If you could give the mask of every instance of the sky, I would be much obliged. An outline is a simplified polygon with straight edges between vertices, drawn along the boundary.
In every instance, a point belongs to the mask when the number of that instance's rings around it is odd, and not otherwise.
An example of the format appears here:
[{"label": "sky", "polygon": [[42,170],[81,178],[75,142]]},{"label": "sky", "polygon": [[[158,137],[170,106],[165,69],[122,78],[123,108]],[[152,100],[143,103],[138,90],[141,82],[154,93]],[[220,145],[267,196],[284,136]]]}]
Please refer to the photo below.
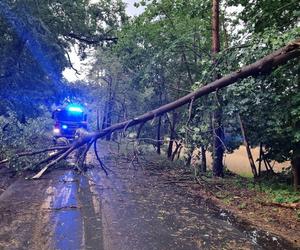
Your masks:
[{"label": "sky", "polygon": [[[92,51],[87,51],[88,56],[86,60],[82,61],[81,62],[79,58],[77,55],[76,50],[79,48],[73,47],[71,52],[69,54],[73,67],[80,73],[80,75],[76,75],[75,71],[71,68],[67,68],[63,71],[63,75],[68,81],[73,82],[77,80],[84,80],[86,76],[87,71],[89,67],[88,65],[91,63],[91,59]],[[138,1],[136,0],[122,0],[127,4],[126,9],[126,13],[130,16],[136,16],[142,13],[144,9],[143,7],[135,8],[134,3]],[[95,2],[98,0],[94,0],[90,2]]]},{"label": "sky", "polygon": [[136,0],[123,0],[127,5],[126,11],[128,15],[132,16],[136,16],[142,13],[144,9],[143,7],[136,8],[134,5],[135,2],[139,2]]}]

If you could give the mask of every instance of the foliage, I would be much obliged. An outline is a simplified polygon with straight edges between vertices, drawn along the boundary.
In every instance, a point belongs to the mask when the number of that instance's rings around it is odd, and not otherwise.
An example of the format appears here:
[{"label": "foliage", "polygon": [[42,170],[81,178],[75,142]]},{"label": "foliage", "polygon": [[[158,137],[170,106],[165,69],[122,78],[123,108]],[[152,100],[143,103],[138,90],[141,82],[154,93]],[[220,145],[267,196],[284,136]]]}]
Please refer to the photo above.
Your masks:
[{"label": "foliage", "polygon": [[300,194],[299,192],[295,192],[289,184],[290,183],[282,182],[277,178],[271,178],[260,183],[259,187],[256,186],[256,190],[257,189],[266,193],[267,193],[270,198],[271,199],[275,202],[282,203],[291,203],[300,202]]},{"label": "foliage", "polygon": [[[0,51],[1,64],[0,69],[0,115],[6,119],[18,118],[19,122],[26,116],[23,122],[31,128],[35,122],[26,118],[42,115],[45,107],[49,107],[60,102],[67,96],[85,102],[91,110],[100,109],[102,120],[110,118],[110,123],[118,122],[162,105],[208,83],[217,75],[224,75],[258,59],[299,36],[299,5],[293,0],[275,2],[271,0],[238,1],[234,0],[224,1],[221,6],[221,43],[222,51],[217,54],[213,65],[210,49],[211,45],[211,2],[207,0],[195,1],[186,1],[182,0],[140,1],[136,5],[145,5],[145,12],[138,17],[128,20],[125,14],[125,5],[120,1],[108,1],[102,0],[92,4],[89,0],[64,1],[51,1],[39,0],[17,1],[5,0],[0,3],[0,29],[2,33]],[[223,109],[223,123],[226,137],[223,142],[230,153],[241,144],[241,134],[237,119],[238,113],[242,118],[251,147],[263,143],[268,159],[280,161],[290,160],[300,141],[300,125],[299,64],[296,60],[276,70],[269,76],[259,75],[242,81],[224,91],[218,91],[217,95],[210,95],[176,111],[162,119],[162,137],[171,137],[184,142],[186,148],[192,150],[196,147],[204,146],[206,150],[211,150],[213,134],[212,115],[220,104]],[[74,44],[79,45],[79,53],[82,58],[86,58],[85,49],[97,45],[88,83],[78,82],[72,85],[62,81],[61,71],[70,64],[66,54]],[[155,138],[154,125],[158,124],[157,119],[151,124],[146,124],[142,132],[143,137]],[[95,111],[91,119],[92,128],[96,128]],[[233,7],[236,11],[231,15],[227,7]],[[17,112],[12,115],[10,110]]]},{"label": "foliage", "polygon": [[53,1],[37,0],[17,1],[5,0],[0,2],[0,25],[1,35],[0,58],[1,62],[0,71],[0,114],[5,114],[10,109],[15,110],[19,116],[25,115],[29,117],[35,117],[42,114],[38,111],[39,104],[48,107],[64,99],[68,94],[68,88],[62,79],[61,73],[65,67],[70,66],[67,54],[73,44],[79,44],[79,52],[81,56],[85,56],[84,49],[88,46],[107,45],[116,40],[109,40],[121,23],[126,21],[124,2],[118,1],[100,1],[91,4],[89,0],[63,1]]},{"label": "foliage", "polygon": [[[173,100],[190,91],[195,80],[203,76],[199,70],[199,65],[206,67],[210,62],[210,55],[208,52],[210,44],[209,31],[210,24],[209,15],[209,1],[190,2],[180,0],[175,1],[163,0],[165,1],[140,2],[147,7],[144,13],[135,19],[129,22],[120,32],[120,38],[117,45],[114,49],[130,79],[126,85],[137,91],[133,93],[135,99],[141,101],[140,110],[147,110],[152,109]],[[167,128],[173,124],[176,129],[176,139],[185,138],[187,147],[196,137],[190,133],[195,129],[190,127],[190,131],[185,131],[185,125],[189,115],[182,108],[179,120],[171,118],[178,116],[175,114],[170,114],[168,118],[163,118],[162,130],[162,134],[166,133]],[[130,113],[135,113],[138,107],[135,107]],[[155,136],[148,132],[148,136]]]},{"label": "foliage", "polygon": [[18,119],[16,114],[11,111],[5,116],[0,116],[0,159],[2,160],[6,159],[10,159],[9,163],[9,167],[15,170],[21,170],[25,168],[29,168],[33,166],[32,162],[37,161],[45,157],[45,153],[37,156],[24,157],[18,158],[17,153],[34,151],[52,145],[52,138],[51,134],[52,122],[50,118],[50,114],[46,112],[44,116],[37,118],[33,119],[33,118],[28,119],[26,123],[21,123]]},{"label": "foliage", "polygon": [[[213,66],[210,51],[211,44],[210,31],[210,1],[163,1],[142,1],[136,4],[146,6],[145,13],[129,21],[121,30],[118,35],[120,39],[111,52],[116,56],[126,79],[118,88],[133,89],[130,93],[126,93],[129,100],[136,100],[139,106],[126,104],[127,112],[134,115],[145,110],[149,110],[176,98],[211,81],[216,73],[224,75],[260,58],[297,37],[299,33],[296,17],[297,8],[293,0],[281,5],[277,4],[271,5],[268,0],[262,1],[256,1],[249,7],[249,2],[233,1],[226,1],[221,9],[221,37],[222,51],[218,54],[216,59],[217,63]],[[204,145],[206,149],[211,150],[212,132],[211,119],[219,101],[223,107],[223,121],[225,132],[224,144],[228,152],[232,152],[242,143],[240,128],[237,121],[238,112],[243,120],[250,145],[255,146],[262,142],[267,152],[267,158],[279,161],[289,160],[299,136],[298,127],[298,97],[297,93],[299,65],[295,61],[278,69],[267,77],[263,75],[248,79],[219,93],[220,97],[217,101],[214,95],[199,100],[192,105],[192,110],[188,111],[188,107],[179,111],[179,118],[175,121],[176,138],[184,141],[185,147],[192,148]],[[234,17],[230,16],[227,7],[238,6]],[[257,13],[266,18],[265,22],[258,22],[253,13]],[[163,119],[164,134],[171,123],[169,119]],[[98,62],[106,52],[96,55],[97,59],[95,65],[104,65]],[[146,128],[146,134],[151,137],[155,136],[153,130]],[[279,13],[293,13],[293,15],[273,15]],[[280,111],[288,109],[288,113]]]},{"label": "foliage", "polygon": [[270,28],[274,28],[279,31],[285,31],[295,27],[295,26],[299,20],[299,16],[300,8],[298,2],[294,0],[256,0],[252,1],[240,0],[228,0],[225,5],[232,6],[239,6],[242,10],[237,17],[244,22],[244,24],[252,28],[249,30],[257,33],[259,32],[264,33],[266,29]]}]

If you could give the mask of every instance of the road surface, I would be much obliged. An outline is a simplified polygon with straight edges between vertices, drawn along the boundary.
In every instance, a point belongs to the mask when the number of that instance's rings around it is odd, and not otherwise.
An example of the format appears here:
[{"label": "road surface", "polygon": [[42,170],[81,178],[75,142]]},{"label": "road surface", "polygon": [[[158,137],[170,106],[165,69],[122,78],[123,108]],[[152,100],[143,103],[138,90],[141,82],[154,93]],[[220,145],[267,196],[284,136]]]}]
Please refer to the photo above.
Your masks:
[{"label": "road surface", "polygon": [[[38,181],[30,181],[19,178],[8,187],[0,196],[0,249],[67,249],[132,250],[227,249],[291,249],[290,245],[280,238],[244,225],[237,224],[232,221],[229,215],[194,194],[189,193],[184,185],[177,185],[175,181],[164,178],[163,171],[150,164],[132,164],[124,159],[117,160],[107,155],[103,158],[105,163],[112,171],[107,177],[98,167],[91,169],[84,175],[80,175],[73,170],[65,169],[54,170]],[[195,185],[187,182],[186,185]]]}]

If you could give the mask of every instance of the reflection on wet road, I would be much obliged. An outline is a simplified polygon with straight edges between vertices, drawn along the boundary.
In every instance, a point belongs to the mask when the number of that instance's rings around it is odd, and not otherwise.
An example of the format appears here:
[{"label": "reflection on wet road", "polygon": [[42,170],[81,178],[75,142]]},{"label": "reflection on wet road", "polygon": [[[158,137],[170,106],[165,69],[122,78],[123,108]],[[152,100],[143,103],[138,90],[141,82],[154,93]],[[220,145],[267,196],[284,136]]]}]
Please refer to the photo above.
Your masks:
[{"label": "reflection on wet road", "polygon": [[287,243],[274,236],[237,224],[225,213],[194,194],[189,193],[185,187],[163,182],[161,171],[151,168],[134,170],[127,161],[122,161],[115,162],[106,157],[105,164],[114,171],[107,178],[99,168],[93,168],[84,175],[80,175],[71,170],[57,170],[50,173],[43,179],[34,182],[19,180],[0,196],[0,211],[5,215],[0,222],[0,249],[67,249],[74,250],[78,249],[113,250],[136,250],[223,249],[291,249]]}]

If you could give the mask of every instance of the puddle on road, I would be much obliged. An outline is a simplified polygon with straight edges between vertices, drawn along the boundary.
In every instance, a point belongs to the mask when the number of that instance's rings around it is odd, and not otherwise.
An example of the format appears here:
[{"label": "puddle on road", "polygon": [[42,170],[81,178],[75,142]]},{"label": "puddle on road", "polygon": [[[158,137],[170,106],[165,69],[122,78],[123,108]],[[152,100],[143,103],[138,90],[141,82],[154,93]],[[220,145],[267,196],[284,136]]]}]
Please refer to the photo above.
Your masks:
[{"label": "puddle on road", "polygon": [[231,215],[221,210],[220,211],[220,212],[216,214],[216,217],[227,221],[228,224],[233,224],[243,232],[252,242],[254,244],[261,247],[263,249],[294,249],[289,242],[286,241],[278,236],[273,235],[266,231],[259,230],[250,225],[239,222]]},{"label": "puddle on road", "polygon": [[52,216],[54,221],[54,237],[53,242],[56,249],[80,249],[82,242],[82,218],[77,200],[77,194],[78,184],[72,180],[74,180],[74,175],[70,170],[66,174],[61,177],[62,182],[66,182],[64,184],[60,184],[60,187],[57,187],[52,200],[52,208],[54,212]]},{"label": "puddle on road", "polygon": [[93,198],[93,195],[90,189],[90,186],[86,177],[70,171],[63,175],[60,180],[62,184],[57,188],[52,203],[54,225],[54,240],[55,249],[62,249],[60,250],[70,249],[74,250],[81,249],[95,249],[99,250],[103,249],[102,245],[102,222],[99,220],[100,216],[95,213],[100,213],[100,207]]}]

